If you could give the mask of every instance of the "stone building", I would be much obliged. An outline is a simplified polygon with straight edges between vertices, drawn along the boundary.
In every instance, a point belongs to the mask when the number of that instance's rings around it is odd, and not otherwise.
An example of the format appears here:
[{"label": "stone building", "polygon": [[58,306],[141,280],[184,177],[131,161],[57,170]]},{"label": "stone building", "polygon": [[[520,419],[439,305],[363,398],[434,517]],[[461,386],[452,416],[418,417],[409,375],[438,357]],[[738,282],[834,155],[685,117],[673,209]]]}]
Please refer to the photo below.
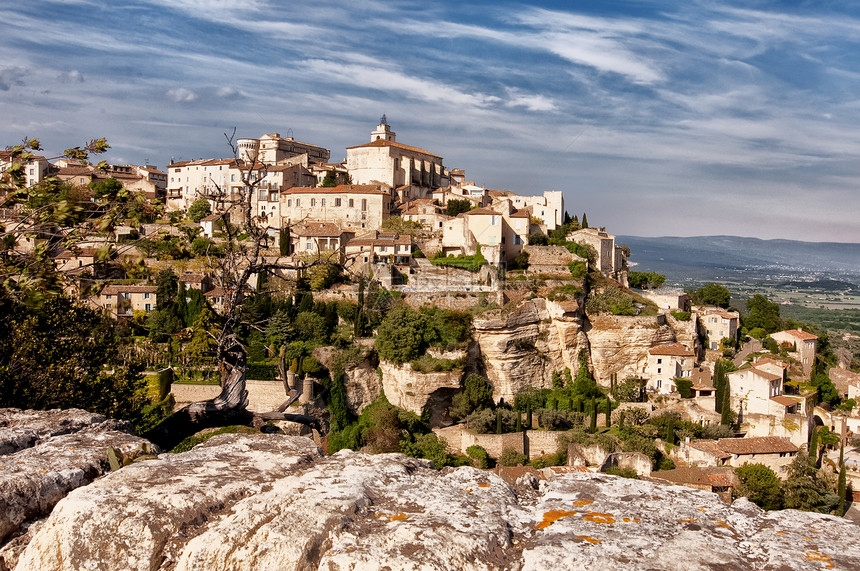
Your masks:
[{"label": "stone building", "polygon": [[694,307],[693,312],[698,316],[701,332],[707,339],[707,348],[713,350],[718,350],[722,339],[727,338],[734,340],[737,336],[740,314],[735,311],[730,311],[716,307]]},{"label": "stone building", "polygon": [[646,388],[650,391],[666,394],[676,391],[674,378],[690,378],[695,364],[695,353],[678,342],[670,345],[661,345],[649,349],[647,362],[643,371],[643,377],[647,380]]},{"label": "stone building", "polygon": [[142,285],[106,285],[101,291],[98,297],[95,301],[98,306],[106,310],[114,318],[131,316],[135,310],[149,312],[156,308],[156,286]]},{"label": "stone building", "polygon": [[627,268],[626,259],[623,248],[615,244],[615,236],[608,233],[604,230],[592,228],[585,228],[571,232],[567,237],[568,240],[593,247],[597,256],[595,263],[597,269],[607,277],[614,279],[626,285]]},{"label": "stone building", "polygon": [[804,376],[808,378],[810,375],[815,362],[818,336],[799,329],[792,329],[773,333],[769,336],[779,344],[786,344],[790,345],[789,356],[793,357],[801,362],[803,368]]},{"label": "stone building", "polygon": [[730,384],[731,404],[732,410],[739,411],[743,414],[777,415],[781,416],[787,413],[798,412],[799,402],[789,397],[784,397],[784,384],[787,379],[786,374],[787,364],[769,359],[760,359],[747,368],[731,372],[726,375]]},{"label": "stone building", "polygon": [[357,230],[378,228],[389,215],[391,207],[391,194],[385,187],[375,184],[354,184],[327,188],[294,187],[281,191],[279,198],[280,202],[281,227],[302,221],[329,222],[334,223],[345,229]]},{"label": "stone building", "polygon": [[414,199],[423,198],[436,189],[449,186],[449,179],[441,157],[423,149],[407,145],[396,141],[396,136],[383,116],[379,124],[371,134],[371,142],[347,148],[346,166],[354,184],[364,185],[375,184],[383,184],[393,188],[400,202],[407,202]]}]

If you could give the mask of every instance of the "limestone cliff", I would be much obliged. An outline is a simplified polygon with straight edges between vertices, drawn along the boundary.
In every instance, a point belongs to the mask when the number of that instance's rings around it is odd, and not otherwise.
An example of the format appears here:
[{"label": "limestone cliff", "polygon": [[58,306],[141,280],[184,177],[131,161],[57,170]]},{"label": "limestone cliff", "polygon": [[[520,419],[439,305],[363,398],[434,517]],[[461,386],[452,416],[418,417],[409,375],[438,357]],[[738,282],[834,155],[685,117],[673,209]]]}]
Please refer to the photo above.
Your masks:
[{"label": "limestone cliff", "polygon": [[420,415],[434,394],[447,389],[453,391],[460,388],[463,374],[463,370],[458,368],[451,371],[423,373],[413,370],[409,363],[398,365],[382,360],[379,365],[382,373],[382,385],[387,399],[393,405]]},{"label": "limestone cliff", "polygon": [[860,569],[860,527],[832,516],[791,511],[766,513],[743,499],[728,506],[713,493],[597,474],[571,472],[515,490],[494,474],[468,467],[435,471],[425,461],[394,454],[376,456],[346,451],[325,458],[309,439],[276,435],[220,435],[186,453],[133,464],[70,493],[35,532],[17,562],[17,570],[53,571],[87,569],[192,570],[380,569],[536,570],[551,569],[739,569]]},{"label": "limestone cliff", "polygon": [[611,375],[616,374],[619,380],[630,374],[642,371],[647,360],[649,348],[659,345],[675,342],[675,333],[665,322],[665,317],[661,315],[646,317],[617,316],[608,314],[589,316],[586,332],[590,347],[590,357],[595,379],[600,385],[609,386]]}]

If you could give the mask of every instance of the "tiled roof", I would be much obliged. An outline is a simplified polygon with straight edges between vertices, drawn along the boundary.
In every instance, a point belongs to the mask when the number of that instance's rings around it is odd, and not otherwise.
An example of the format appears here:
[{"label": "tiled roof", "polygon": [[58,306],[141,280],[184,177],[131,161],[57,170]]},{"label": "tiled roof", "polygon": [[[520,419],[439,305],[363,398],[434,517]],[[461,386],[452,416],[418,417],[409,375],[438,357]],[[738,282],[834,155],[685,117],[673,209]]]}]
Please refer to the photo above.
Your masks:
[{"label": "tiled roof", "polygon": [[798,329],[793,329],[791,330],[786,330],[778,333],[787,334],[799,340],[816,340],[819,338],[815,335]]},{"label": "tiled roof", "polygon": [[360,194],[383,195],[390,195],[378,185],[340,185],[335,187],[329,187],[325,188],[321,187],[316,188],[306,187],[293,187],[282,191],[281,195],[306,194]]},{"label": "tiled roof", "polygon": [[841,394],[847,394],[849,385],[850,386],[860,387],[860,375],[849,370],[837,367],[829,368],[828,375]]},{"label": "tiled roof", "polygon": [[337,224],[328,222],[305,222],[292,227],[290,232],[296,236],[311,237],[329,237],[333,236],[338,237],[342,235],[344,231]]},{"label": "tiled roof", "polygon": [[789,396],[777,395],[779,396],[770,397],[770,401],[771,400],[783,406],[793,406],[799,404],[798,400],[788,397]]},{"label": "tiled roof", "polygon": [[167,168],[177,168],[191,166],[208,166],[231,165],[237,165],[242,164],[242,161],[234,158],[229,158],[225,159],[201,159],[186,161],[182,161],[169,164]]},{"label": "tiled roof", "polygon": [[139,285],[107,285],[102,289],[101,294],[104,295],[115,295],[123,293],[155,293],[157,290],[157,286]]},{"label": "tiled roof", "polygon": [[225,294],[225,290],[220,287],[216,287],[211,290],[205,293],[204,296],[207,297],[223,297]]},{"label": "tiled roof", "polygon": [[209,222],[214,221],[222,217],[222,214],[220,214],[214,213],[216,214],[212,214],[205,217],[200,220],[202,222]]},{"label": "tiled roof", "polygon": [[753,367],[760,365],[764,365],[768,364],[773,365],[779,367],[783,369],[787,369],[787,364],[781,361],[776,360],[769,358],[763,358],[759,359],[753,363]]},{"label": "tiled roof", "polygon": [[407,236],[401,236],[394,239],[388,238],[375,238],[371,236],[364,236],[351,239],[346,245],[347,247],[364,246],[377,246],[400,245],[412,245],[411,237]]},{"label": "tiled roof", "polygon": [[441,157],[423,149],[388,140],[378,139],[368,143],[351,147],[347,147],[347,150],[358,148],[370,148],[393,147],[426,155],[441,159]]},{"label": "tiled roof", "polygon": [[741,455],[752,454],[783,453],[794,453],[798,451],[798,447],[791,443],[787,438],[769,436],[765,437],[725,438],[718,441],[717,446],[722,450],[728,453]]},{"label": "tiled roof", "polygon": [[766,379],[772,381],[779,380],[783,378],[779,375],[777,375],[755,367],[752,367],[751,370],[758,376]]},{"label": "tiled roof", "polygon": [[461,214],[461,216],[484,215],[490,215],[501,216],[501,213],[491,209],[492,208],[476,208]]},{"label": "tiled roof", "polygon": [[201,281],[205,279],[205,275],[198,273],[186,273],[179,276],[179,281],[184,283],[197,282]]},{"label": "tiled roof", "polygon": [[675,343],[670,345],[664,345],[653,347],[649,350],[649,355],[674,356],[691,357],[695,354],[680,343]]},{"label": "tiled roof", "polygon": [[530,218],[531,214],[530,213],[527,209],[519,209],[510,214],[511,219],[512,218]]}]

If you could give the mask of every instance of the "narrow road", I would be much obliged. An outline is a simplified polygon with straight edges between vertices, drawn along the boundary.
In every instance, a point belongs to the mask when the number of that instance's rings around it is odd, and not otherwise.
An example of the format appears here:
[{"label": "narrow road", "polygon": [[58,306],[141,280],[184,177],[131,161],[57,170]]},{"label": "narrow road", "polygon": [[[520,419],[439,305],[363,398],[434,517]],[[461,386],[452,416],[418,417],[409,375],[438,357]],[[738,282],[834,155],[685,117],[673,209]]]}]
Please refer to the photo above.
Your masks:
[{"label": "narrow road", "polygon": [[752,337],[748,342],[743,345],[733,360],[733,362],[736,367],[740,367],[744,362],[745,358],[752,353],[758,352],[762,350],[762,345],[760,341]]}]

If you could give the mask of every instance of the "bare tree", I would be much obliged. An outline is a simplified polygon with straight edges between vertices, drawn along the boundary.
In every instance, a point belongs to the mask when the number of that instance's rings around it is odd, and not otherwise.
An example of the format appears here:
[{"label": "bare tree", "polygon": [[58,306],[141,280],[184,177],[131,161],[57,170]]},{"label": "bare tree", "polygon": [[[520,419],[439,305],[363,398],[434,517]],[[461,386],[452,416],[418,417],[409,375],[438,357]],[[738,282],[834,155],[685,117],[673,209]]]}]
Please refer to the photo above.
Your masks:
[{"label": "bare tree", "polygon": [[[216,280],[225,292],[221,331],[217,337],[216,359],[221,375],[221,393],[213,399],[191,404],[177,411],[148,433],[146,437],[168,450],[187,436],[203,428],[237,423],[259,425],[268,420],[288,420],[319,428],[319,421],[313,417],[284,412],[300,394],[300,386],[291,387],[289,381],[292,376],[285,365],[284,350],[280,352],[279,371],[286,391],[286,401],[275,410],[264,413],[252,413],[247,410],[246,367],[247,352],[237,335],[238,328],[243,325],[242,308],[252,290],[251,281],[254,276],[285,270],[301,271],[318,264],[331,263],[320,256],[312,259],[283,258],[279,256],[272,260],[267,257],[267,245],[270,239],[267,218],[254,214],[253,196],[267,172],[267,165],[260,161],[256,154],[240,154],[235,139],[235,128],[233,133],[225,136],[234,156],[235,164],[241,174],[241,185],[225,188],[212,179],[203,196],[214,203],[216,211],[222,220],[226,237],[221,259],[210,258],[216,273]],[[258,324],[243,323],[254,328]]]}]

